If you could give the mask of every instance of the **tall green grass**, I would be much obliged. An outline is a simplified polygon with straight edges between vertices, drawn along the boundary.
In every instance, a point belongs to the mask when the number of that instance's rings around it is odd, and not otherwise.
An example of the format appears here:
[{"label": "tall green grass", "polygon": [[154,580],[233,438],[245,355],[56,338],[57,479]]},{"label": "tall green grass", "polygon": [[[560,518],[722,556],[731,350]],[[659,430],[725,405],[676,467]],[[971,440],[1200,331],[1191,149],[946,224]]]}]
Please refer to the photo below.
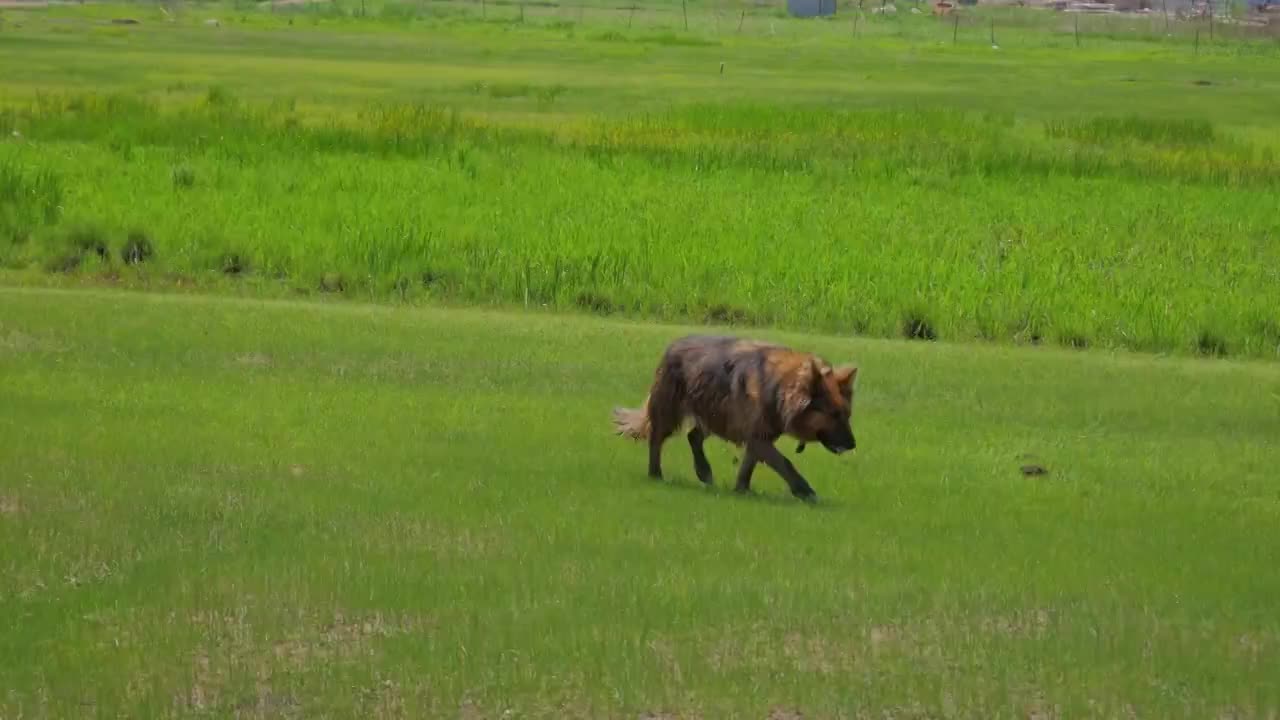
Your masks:
[{"label": "tall green grass", "polygon": [[[216,88],[192,105],[171,112],[142,100],[96,95],[46,96],[6,111],[0,122],[20,137],[0,146],[5,266],[152,274],[159,271],[209,280],[225,273],[315,292],[537,306],[665,318],[789,325],[868,335],[1059,343],[1275,357],[1280,345],[1277,215],[1265,201],[1280,184],[1271,151],[1206,127],[1130,118],[1035,126],[1007,117],[914,111],[829,112],[749,106],[697,107],[612,120],[585,117],[552,130],[510,128],[425,105],[371,105],[346,115],[300,114],[291,103],[250,106]],[[144,262],[123,267],[121,250],[130,232],[145,234],[154,250]],[[109,239],[110,253],[91,252],[75,238],[89,230]]]},{"label": "tall green grass", "polygon": [[35,228],[56,223],[60,214],[63,191],[61,178],[48,170],[37,168],[27,169],[14,164],[0,165],[0,228],[7,232],[9,242],[13,244],[23,244]]}]

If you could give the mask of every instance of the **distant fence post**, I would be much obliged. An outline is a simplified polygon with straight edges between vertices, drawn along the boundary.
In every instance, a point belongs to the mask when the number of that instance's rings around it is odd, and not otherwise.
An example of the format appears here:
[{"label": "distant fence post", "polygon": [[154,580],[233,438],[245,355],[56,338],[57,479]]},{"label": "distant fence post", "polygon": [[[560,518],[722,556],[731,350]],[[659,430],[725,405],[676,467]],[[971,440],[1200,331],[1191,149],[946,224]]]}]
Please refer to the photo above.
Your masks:
[{"label": "distant fence post", "polygon": [[740,33],[742,29],[743,23],[745,19],[745,14],[746,12],[744,8],[741,12],[739,23],[738,23],[736,32]]},{"label": "distant fence post", "polygon": [[636,8],[634,2],[630,9],[628,21],[628,29],[631,29],[633,21]]},{"label": "distant fence post", "polygon": [[953,11],[953,45],[957,43],[958,39],[958,34],[959,14]]},{"label": "distant fence post", "polygon": [[687,3],[687,0],[682,0],[682,7],[684,22],[684,28],[687,32],[688,28]]},{"label": "distant fence post", "polygon": [[523,24],[525,21],[525,3],[522,1],[520,4],[520,22]]},{"label": "distant fence post", "polygon": [[1075,44],[1078,49],[1080,46],[1079,21],[1079,13],[1074,13],[1074,24]]},{"label": "distant fence post", "polygon": [[1200,31],[1198,27],[1195,32],[1195,55],[1198,56],[1199,47],[1200,41]]},{"label": "distant fence post", "polygon": [[995,23],[993,17],[990,22],[990,33],[991,45],[996,47]]}]

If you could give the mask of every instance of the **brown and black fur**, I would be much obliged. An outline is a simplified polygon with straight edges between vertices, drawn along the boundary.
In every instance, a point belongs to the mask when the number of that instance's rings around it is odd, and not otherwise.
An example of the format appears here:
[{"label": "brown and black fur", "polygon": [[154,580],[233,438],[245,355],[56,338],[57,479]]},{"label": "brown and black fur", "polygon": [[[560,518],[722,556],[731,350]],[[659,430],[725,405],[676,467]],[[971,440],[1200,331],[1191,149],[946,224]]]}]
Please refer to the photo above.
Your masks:
[{"label": "brown and black fur", "polygon": [[732,337],[688,336],[676,340],[665,350],[643,409],[614,409],[614,422],[619,434],[649,443],[649,476],[661,479],[661,445],[691,419],[692,428],[687,435],[698,479],[710,486],[714,479],[702,445],[711,434],[744,448],[736,485],[737,491],[748,492],[755,464],[763,462],[780,475],[796,497],[814,500],[816,492],[774,445],[783,434],[796,438],[801,443],[818,442],[837,455],[856,447],[850,423],[856,367],[835,368],[818,356],[777,345]]}]

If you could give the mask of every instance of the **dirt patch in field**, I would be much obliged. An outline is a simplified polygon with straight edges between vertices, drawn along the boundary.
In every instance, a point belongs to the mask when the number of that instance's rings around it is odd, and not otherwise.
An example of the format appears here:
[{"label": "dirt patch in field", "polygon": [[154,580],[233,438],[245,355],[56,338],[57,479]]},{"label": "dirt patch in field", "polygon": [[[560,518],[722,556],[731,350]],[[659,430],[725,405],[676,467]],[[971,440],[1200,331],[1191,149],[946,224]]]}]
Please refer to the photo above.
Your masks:
[{"label": "dirt patch in field", "polygon": [[35,340],[30,336],[15,330],[4,333],[0,333],[0,350],[11,350],[17,352],[23,352],[35,346]]},{"label": "dirt patch in field", "polygon": [[[188,685],[173,697],[174,709],[181,714],[200,713],[233,715],[237,717],[301,717],[306,714],[304,706],[306,679],[311,673],[322,673],[328,668],[368,662],[380,655],[380,643],[389,638],[422,631],[430,625],[422,618],[382,615],[350,616],[338,611],[325,620],[303,617],[295,627],[273,641],[262,636],[272,633],[254,625],[246,610],[227,612],[201,612],[190,617],[190,623],[204,635],[204,641],[193,653]],[[367,685],[352,688],[359,699],[359,716],[374,718],[405,716],[405,692],[398,681],[377,675]],[[244,692],[245,679],[251,678],[252,692]]]},{"label": "dirt patch in field", "polygon": [[22,511],[22,506],[17,496],[0,494],[0,516],[14,516],[18,514]]},{"label": "dirt patch in field", "polygon": [[942,669],[948,666],[947,648],[977,637],[1007,642],[1041,641],[1050,633],[1055,621],[1054,611],[1041,607],[1003,613],[949,618],[936,618],[884,623],[819,632],[793,631],[779,636],[762,627],[722,628],[715,636],[699,640],[709,665],[719,673],[776,671],[780,667],[796,672],[827,678],[834,678],[871,672],[885,661],[893,659],[908,660],[922,669]]},{"label": "dirt patch in field", "polygon": [[5,330],[0,326],[0,355],[7,353],[18,354],[34,352],[61,352],[65,349],[51,342],[23,332],[18,330]]},{"label": "dirt patch in field", "polygon": [[987,616],[980,619],[978,625],[983,633],[1007,638],[1028,639],[1040,639],[1046,634],[1053,620],[1053,613],[1049,610],[1040,608],[1005,614]]},{"label": "dirt patch in field", "polygon": [[394,514],[384,518],[384,531],[365,539],[367,549],[378,551],[402,551],[406,548],[428,552],[440,558],[475,560],[497,557],[511,550],[509,535],[481,527],[446,527],[406,514]]},{"label": "dirt patch in field", "polygon": [[271,356],[264,353],[252,352],[238,355],[234,358],[235,364],[243,367],[260,368],[267,368],[273,366],[273,360]]},{"label": "dirt patch in field", "polygon": [[415,624],[387,619],[379,613],[367,618],[348,618],[337,612],[332,621],[320,628],[306,628],[273,645],[273,655],[275,659],[300,670],[317,661],[324,663],[334,660],[367,655],[371,654],[370,644],[379,639],[391,637],[415,629]]}]

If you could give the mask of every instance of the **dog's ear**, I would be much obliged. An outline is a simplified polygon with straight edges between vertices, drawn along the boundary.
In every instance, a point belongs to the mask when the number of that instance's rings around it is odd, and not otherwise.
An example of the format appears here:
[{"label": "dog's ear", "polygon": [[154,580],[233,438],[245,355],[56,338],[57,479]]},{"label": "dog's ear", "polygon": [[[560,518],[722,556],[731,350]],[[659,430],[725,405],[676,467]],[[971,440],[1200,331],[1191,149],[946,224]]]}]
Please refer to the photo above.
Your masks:
[{"label": "dog's ear", "polygon": [[843,366],[834,370],[834,378],[841,393],[847,397],[851,396],[858,372],[858,368],[853,366]]},{"label": "dog's ear", "polygon": [[833,379],[833,368],[828,364],[816,358],[811,358],[809,363],[812,380],[812,387],[811,391],[814,396],[825,396],[829,394],[831,390],[831,383]]}]

